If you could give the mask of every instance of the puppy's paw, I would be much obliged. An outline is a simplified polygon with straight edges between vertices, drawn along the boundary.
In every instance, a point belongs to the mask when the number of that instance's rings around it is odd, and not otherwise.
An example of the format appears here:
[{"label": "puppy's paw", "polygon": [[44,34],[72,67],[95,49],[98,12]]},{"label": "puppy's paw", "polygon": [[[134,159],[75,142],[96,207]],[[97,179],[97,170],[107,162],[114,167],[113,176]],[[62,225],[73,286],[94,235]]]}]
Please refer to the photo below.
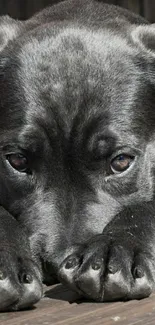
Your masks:
[{"label": "puppy's paw", "polygon": [[42,294],[42,289],[41,276],[39,271],[37,267],[34,262],[25,256],[21,257],[18,254],[18,252],[12,251],[5,251],[1,250],[0,253],[0,311],[6,311],[23,309],[28,308],[35,304],[41,298]]},{"label": "puppy's paw", "polygon": [[80,247],[75,253],[67,257],[62,264],[59,271],[59,277],[61,281],[69,285],[74,290],[86,297],[98,301],[107,301],[135,299],[140,299],[150,295],[154,286],[154,275],[153,273],[155,269],[154,261],[150,253],[143,249],[141,245],[138,246],[137,243],[131,242],[129,245],[121,243],[112,242],[101,235],[92,242],[83,248]]}]

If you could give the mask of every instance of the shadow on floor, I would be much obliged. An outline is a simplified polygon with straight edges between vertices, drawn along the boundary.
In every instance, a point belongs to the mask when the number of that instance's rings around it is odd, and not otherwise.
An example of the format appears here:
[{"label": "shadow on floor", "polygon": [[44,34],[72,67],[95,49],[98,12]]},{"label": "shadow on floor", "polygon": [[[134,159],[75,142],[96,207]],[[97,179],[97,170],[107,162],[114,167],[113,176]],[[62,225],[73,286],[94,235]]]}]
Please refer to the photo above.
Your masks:
[{"label": "shadow on floor", "polygon": [[68,288],[61,284],[59,284],[51,288],[51,286],[49,290],[48,291],[46,286],[45,288],[44,296],[45,300],[46,298],[58,300],[68,301],[70,303],[79,303],[77,304],[87,300],[82,299],[77,293],[70,290]]}]

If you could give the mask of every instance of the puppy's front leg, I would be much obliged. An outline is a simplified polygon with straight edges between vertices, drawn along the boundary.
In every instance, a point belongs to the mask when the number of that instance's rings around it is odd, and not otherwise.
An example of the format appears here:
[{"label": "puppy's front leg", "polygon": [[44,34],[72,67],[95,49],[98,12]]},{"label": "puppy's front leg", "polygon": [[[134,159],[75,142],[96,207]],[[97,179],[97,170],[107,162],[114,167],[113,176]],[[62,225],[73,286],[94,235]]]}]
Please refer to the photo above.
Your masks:
[{"label": "puppy's front leg", "polygon": [[4,208],[0,206],[0,311],[10,310],[14,310],[23,309],[29,307],[35,303],[41,298],[42,294],[41,273],[31,255],[28,238],[18,223]]},{"label": "puppy's front leg", "polygon": [[154,287],[155,281],[155,217],[154,208],[151,203],[143,205],[125,209],[112,220],[104,230],[103,234],[95,236],[86,245],[81,247],[72,255],[68,257],[61,266],[59,273],[61,281],[66,282],[74,289],[85,296],[98,301],[107,301],[121,299],[137,299],[149,296]]}]

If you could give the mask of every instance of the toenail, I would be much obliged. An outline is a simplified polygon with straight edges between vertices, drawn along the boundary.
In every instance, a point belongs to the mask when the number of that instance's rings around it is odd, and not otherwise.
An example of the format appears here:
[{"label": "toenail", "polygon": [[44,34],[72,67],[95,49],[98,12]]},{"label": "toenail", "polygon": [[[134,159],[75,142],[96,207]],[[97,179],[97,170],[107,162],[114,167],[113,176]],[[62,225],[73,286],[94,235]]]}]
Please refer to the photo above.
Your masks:
[{"label": "toenail", "polygon": [[136,267],[134,270],[134,278],[142,278],[144,275],[144,271],[140,268]]},{"label": "toenail", "polygon": [[22,283],[28,284],[32,283],[33,279],[33,277],[29,274],[23,274],[21,280]]},{"label": "toenail", "polygon": [[4,280],[5,277],[4,276],[3,272],[1,270],[0,273],[0,281]]},{"label": "toenail", "polygon": [[118,266],[114,265],[109,265],[108,268],[109,273],[114,274],[117,272],[118,272]]},{"label": "toenail", "polygon": [[68,261],[66,263],[65,268],[68,269],[75,267],[78,263],[78,261],[76,257],[75,257],[68,259]]},{"label": "toenail", "polygon": [[95,270],[99,270],[100,269],[102,265],[101,261],[97,261],[92,264],[92,269]]}]

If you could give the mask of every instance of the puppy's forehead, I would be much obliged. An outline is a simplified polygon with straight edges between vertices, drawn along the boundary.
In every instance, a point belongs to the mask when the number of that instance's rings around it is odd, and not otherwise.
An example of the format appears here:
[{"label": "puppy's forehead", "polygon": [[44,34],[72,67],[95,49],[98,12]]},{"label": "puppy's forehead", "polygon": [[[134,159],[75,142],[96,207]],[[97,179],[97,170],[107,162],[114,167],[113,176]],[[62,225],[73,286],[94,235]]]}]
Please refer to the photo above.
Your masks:
[{"label": "puppy's forehead", "polygon": [[[39,124],[52,135],[60,137],[68,138],[74,127],[74,135],[85,133],[85,129],[92,128],[91,132],[98,131],[98,126],[104,129],[110,125],[113,130],[113,125],[122,132],[130,131],[134,117],[134,112],[131,108],[136,99],[141,79],[142,72],[134,65],[133,59],[136,54],[136,50],[130,47],[126,39],[112,33],[109,29],[91,31],[85,28],[80,28],[73,26],[63,28],[53,32],[51,29],[45,30],[38,30],[27,36],[16,45],[15,52],[11,58],[10,69],[14,68],[12,75],[14,78],[10,84],[15,85],[15,91],[12,85],[12,102],[15,95],[14,108],[18,113],[12,116],[12,107],[10,110],[11,122],[15,117],[14,125],[18,122],[19,128],[22,120],[24,129],[26,124],[33,127]],[[7,121],[9,121],[8,114]]]},{"label": "puppy's forehead", "polygon": [[81,110],[86,119],[92,114],[99,112],[103,114],[108,110],[119,109],[133,101],[139,82],[140,74],[139,70],[135,72],[132,60],[133,52],[127,44],[126,40],[116,35],[113,35],[109,30],[91,32],[85,29],[73,28],[66,28],[53,36],[45,36],[40,40],[36,37],[31,37],[23,46],[19,53],[20,67],[18,71],[18,75],[23,92],[28,106],[27,112],[32,118],[32,110],[34,115],[40,113],[44,117],[49,110],[58,111],[67,127],[67,129],[75,117]]}]

